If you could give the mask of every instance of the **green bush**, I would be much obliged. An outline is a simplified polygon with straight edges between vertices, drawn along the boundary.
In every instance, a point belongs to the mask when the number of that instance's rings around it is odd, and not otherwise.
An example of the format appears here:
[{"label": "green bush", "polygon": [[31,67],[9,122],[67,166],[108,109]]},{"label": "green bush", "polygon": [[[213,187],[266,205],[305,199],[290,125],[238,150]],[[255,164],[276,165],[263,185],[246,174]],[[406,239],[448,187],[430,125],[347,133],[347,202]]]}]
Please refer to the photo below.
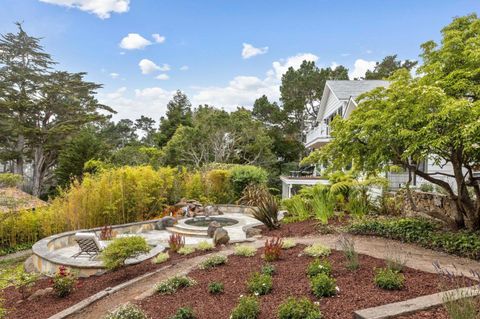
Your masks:
[{"label": "green bush", "polygon": [[313,244],[309,246],[307,246],[304,250],[305,254],[312,257],[324,257],[330,255],[331,251],[330,248],[327,247],[321,244]]},{"label": "green bush", "polygon": [[22,182],[23,177],[21,175],[9,173],[0,173],[0,187],[14,187],[18,185]]},{"label": "green bush", "polygon": [[223,292],[224,290],[224,284],[220,282],[210,282],[208,286],[208,292],[212,294],[219,294]]},{"label": "green bush", "polygon": [[177,252],[179,254],[183,255],[187,255],[191,254],[195,252],[195,247],[188,246],[184,246],[184,247],[179,248]]},{"label": "green bush", "polygon": [[183,308],[179,308],[174,316],[170,317],[170,319],[194,319],[196,318],[194,313],[192,309],[189,307],[181,307]]},{"label": "green bush", "polygon": [[272,278],[271,276],[266,274],[262,274],[258,272],[254,272],[250,277],[247,282],[247,288],[249,292],[257,296],[259,295],[263,295],[267,294],[271,291],[273,284]]},{"label": "green bush", "polygon": [[106,317],[105,315],[104,319],[149,319],[146,315],[139,307],[132,304],[126,304],[119,307],[112,312],[110,312]]},{"label": "green bush", "polygon": [[237,244],[234,248],[234,255],[246,257],[251,257],[255,256],[257,249],[254,247],[249,245]]},{"label": "green bush", "polygon": [[234,308],[229,319],[257,319],[260,311],[259,307],[259,303],[256,297],[252,296],[241,296],[238,305]]},{"label": "green bush", "polygon": [[250,165],[239,165],[233,167],[230,171],[231,176],[231,180],[236,197],[239,198],[244,190],[248,185],[257,184],[265,184],[268,180],[268,173],[262,168]]},{"label": "green bush", "polygon": [[123,237],[114,239],[101,253],[101,258],[106,268],[111,270],[116,269],[123,266],[126,260],[130,258],[134,258],[142,254],[147,253],[151,250],[151,248],[143,237],[137,236],[130,237]]},{"label": "green bush", "polygon": [[177,276],[170,278],[159,283],[155,285],[154,289],[157,293],[165,295],[173,294],[174,293],[179,289],[192,286],[192,285],[196,284],[196,281],[188,277],[184,276]]},{"label": "green bush", "polygon": [[226,256],[222,255],[214,255],[209,257],[200,264],[199,267],[201,269],[208,269],[212,268],[225,264],[228,260],[228,258]]},{"label": "green bush", "polygon": [[196,249],[200,250],[201,251],[209,251],[214,249],[214,244],[207,241],[202,241],[197,244]]},{"label": "green bush", "polygon": [[315,261],[310,262],[307,268],[307,276],[311,278],[314,277],[319,274],[325,274],[329,276],[331,274],[332,268],[332,267],[329,261],[325,259],[322,260],[318,259],[313,260]]},{"label": "green bush", "polygon": [[307,298],[305,297],[297,299],[297,298],[290,297],[279,306],[278,313],[278,319],[321,319],[322,315],[320,311],[316,305]]},{"label": "green bush", "polygon": [[315,296],[319,298],[324,297],[329,297],[334,295],[337,293],[336,280],[328,275],[323,273],[320,273],[310,279],[311,288],[312,292]]},{"label": "green bush", "polygon": [[163,253],[159,253],[156,257],[153,258],[153,263],[158,264],[166,262],[170,257],[168,252],[161,252]]},{"label": "green bush", "polygon": [[375,276],[374,280],[376,285],[381,288],[387,290],[399,290],[403,288],[405,279],[402,273],[400,273],[387,268],[383,268],[381,269],[376,269]]},{"label": "green bush", "polygon": [[283,221],[287,222],[291,222],[304,221],[314,216],[311,212],[311,209],[305,199],[299,195],[295,195],[290,198],[282,200],[282,206],[288,211]]},{"label": "green bush", "polygon": [[77,284],[77,278],[75,274],[70,271],[64,266],[60,266],[58,270],[53,278],[53,289],[56,295],[61,298],[67,297],[75,288]]},{"label": "green bush", "polygon": [[261,273],[265,275],[273,276],[276,272],[276,270],[275,266],[269,263],[263,265],[261,269]]}]

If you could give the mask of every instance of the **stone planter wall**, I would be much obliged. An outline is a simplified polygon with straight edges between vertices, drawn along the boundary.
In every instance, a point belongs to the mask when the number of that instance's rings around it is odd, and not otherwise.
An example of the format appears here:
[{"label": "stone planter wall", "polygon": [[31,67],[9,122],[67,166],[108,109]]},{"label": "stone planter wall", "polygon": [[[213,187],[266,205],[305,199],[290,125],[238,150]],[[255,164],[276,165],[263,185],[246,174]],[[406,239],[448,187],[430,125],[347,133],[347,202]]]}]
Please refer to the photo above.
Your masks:
[{"label": "stone planter wall", "polygon": [[411,202],[407,196],[406,191],[399,191],[396,195],[402,206],[402,211],[404,215],[408,216],[412,216],[430,217],[428,213],[431,212],[436,212],[453,218],[455,214],[456,210],[455,204],[453,200],[449,199],[446,195],[435,193],[415,191],[411,191],[412,197],[417,209],[418,210],[414,210]]}]

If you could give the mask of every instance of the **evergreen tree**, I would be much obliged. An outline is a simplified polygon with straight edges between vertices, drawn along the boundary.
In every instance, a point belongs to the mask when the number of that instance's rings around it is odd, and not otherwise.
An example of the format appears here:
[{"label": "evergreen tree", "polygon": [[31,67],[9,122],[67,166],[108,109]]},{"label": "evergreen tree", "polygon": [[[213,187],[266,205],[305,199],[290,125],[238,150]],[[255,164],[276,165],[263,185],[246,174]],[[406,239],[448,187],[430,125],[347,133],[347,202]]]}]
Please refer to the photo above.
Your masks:
[{"label": "evergreen tree", "polygon": [[171,138],[174,134],[176,130],[180,125],[185,126],[192,126],[192,117],[191,104],[186,95],[179,90],[178,90],[171,101],[167,105],[166,117],[162,117],[160,121],[159,133],[157,134],[156,139],[157,145],[161,147],[167,144],[167,143]]}]

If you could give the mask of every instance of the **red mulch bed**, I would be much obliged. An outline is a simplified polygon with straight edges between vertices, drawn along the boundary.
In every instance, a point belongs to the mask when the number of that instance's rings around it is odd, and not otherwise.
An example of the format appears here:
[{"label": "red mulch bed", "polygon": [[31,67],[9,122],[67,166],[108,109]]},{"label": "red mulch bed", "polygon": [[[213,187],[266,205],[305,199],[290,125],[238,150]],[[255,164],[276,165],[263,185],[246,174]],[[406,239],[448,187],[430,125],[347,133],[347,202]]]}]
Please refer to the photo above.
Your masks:
[{"label": "red mulch bed", "polygon": [[[266,226],[259,226],[258,228],[262,230],[262,235],[271,237],[275,236],[284,237],[302,237],[310,235],[317,235],[322,231],[320,231],[322,226],[318,220],[309,219],[304,221],[298,222],[286,223],[282,223],[282,226],[278,229],[273,230],[269,230]],[[346,216],[342,218],[334,218],[329,220],[328,227],[339,227],[344,226],[348,224],[350,218]]]},{"label": "red mulch bed", "polygon": [[[193,257],[204,254],[205,252],[198,251],[187,256],[180,255],[175,253],[170,253],[170,260],[161,264],[153,264],[150,259],[141,263],[123,268],[100,276],[94,276],[87,278],[79,279],[79,285],[75,291],[66,298],[60,298],[51,293],[31,301],[23,301],[20,291],[15,287],[11,286],[6,288],[0,292],[0,296],[5,299],[4,306],[8,311],[7,319],[19,318],[24,319],[43,319],[51,316],[106,288],[115,286],[146,273],[153,271],[164,266],[178,263],[180,260]],[[42,278],[35,283],[31,290],[32,292],[52,286],[51,278]]]},{"label": "red mulch bed", "polygon": [[[303,255],[299,256],[303,249],[302,245],[285,251],[282,259],[273,263],[276,267],[277,273],[274,277],[273,289],[270,294],[260,297],[261,303],[261,310],[260,319],[275,318],[279,304],[289,296],[307,296],[314,301],[320,301],[320,308],[326,319],[351,319],[353,311],[366,308],[404,300],[437,292],[440,286],[448,286],[447,280],[439,275],[424,272],[405,267],[404,273],[406,280],[405,288],[400,291],[386,291],[376,287],[373,282],[374,268],[385,267],[385,261],[362,255],[360,257],[361,268],[353,272],[345,269],[345,258],[341,252],[333,251],[329,259],[333,267],[333,274],[341,291],[337,296],[318,300],[310,292],[310,286],[305,271],[312,258]],[[247,295],[245,283],[251,273],[260,269],[264,262],[259,251],[255,257],[249,258],[234,256],[229,257],[227,264],[207,271],[198,269],[188,275],[197,281],[197,285],[183,289],[172,295],[155,295],[137,303],[154,319],[167,318],[174,314],[178,308],[188,306],[193,308],[198,319],[205,319],[228,318],[240,295]],[[212,295],[207,292],[208,283],[212,281],[219,281],[225,284],[225,292],[220,295]]]},{"label": "red mulch bed", "polygon": [[446,311],[443,307],[439,307],[430,310],[417,312],[409,315],[396,317],[395,319],[450,319],[450,318]]}]

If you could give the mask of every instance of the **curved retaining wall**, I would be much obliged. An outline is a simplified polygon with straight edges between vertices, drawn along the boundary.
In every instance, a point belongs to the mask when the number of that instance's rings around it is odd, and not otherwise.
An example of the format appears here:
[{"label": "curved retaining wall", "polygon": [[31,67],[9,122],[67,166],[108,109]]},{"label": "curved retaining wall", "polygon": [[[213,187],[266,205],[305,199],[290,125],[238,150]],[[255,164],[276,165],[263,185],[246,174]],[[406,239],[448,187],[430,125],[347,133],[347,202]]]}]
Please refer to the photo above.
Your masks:
[{"label": "curved retaining wall", "polygon": [[[104,272],[105,268],[100,260],[90,260],[87,258],[82,258],[72,259],[58,253],[58,250],[64,248],[75,245],[74,236],[77,232],[89,232],[93,231],[99,236],[102,227],[94,228],[93,229],[70,231],[47,237],[34,244],[32,248],[33,253],[32,258],[34,268],[39,272],[49,275],[55,274],[59,266],[63,265],[68,267],[77,272],[80,277],[86,277]],[[155,229],[155,225],[158,220],[133,223],[112,226],[114,235],[126,233],[136,234]],[[164,250],[164,246],[158,246],[153,248],[148,254],[144,255],[140,258],[132,260],[127,260],[127,264],[131,264],[138,263],[144,260],[152,257]]]}]

